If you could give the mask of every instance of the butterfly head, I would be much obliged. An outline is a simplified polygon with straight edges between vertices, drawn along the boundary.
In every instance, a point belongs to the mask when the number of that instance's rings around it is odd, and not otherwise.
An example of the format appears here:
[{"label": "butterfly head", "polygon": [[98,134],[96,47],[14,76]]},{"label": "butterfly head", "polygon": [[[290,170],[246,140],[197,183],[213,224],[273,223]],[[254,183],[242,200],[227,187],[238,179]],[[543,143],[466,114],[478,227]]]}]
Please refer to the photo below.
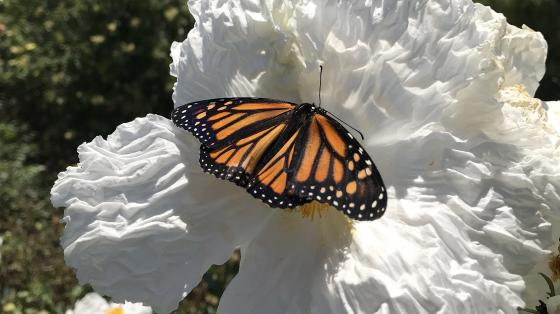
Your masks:
[{"label": "butterfly head", "polygon": [[300,114],[312,114],[317,111],[318,107],[313,103],[300,103],[294,110]]}]

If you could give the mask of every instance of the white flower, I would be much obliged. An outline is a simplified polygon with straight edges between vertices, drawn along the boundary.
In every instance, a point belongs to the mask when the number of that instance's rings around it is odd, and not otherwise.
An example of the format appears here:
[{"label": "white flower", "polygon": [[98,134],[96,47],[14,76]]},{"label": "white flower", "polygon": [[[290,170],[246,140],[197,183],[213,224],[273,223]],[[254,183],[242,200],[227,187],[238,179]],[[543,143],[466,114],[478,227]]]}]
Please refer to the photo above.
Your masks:
[{"label": "white flower", "polygon": [[547,308],[548,313],[551,314],[560,314],[560,296],[558,295],[550,298],[545,301]]},{"label": "white flower", "polygon": [[558,216],[560,182],[558,156],[559,133],[549,123],[541,102],[532,97],[544,72],[546,43],[538,32],[508,25],[503,16],[468,0],[426,1],[207,1],[195,0],[188,4],[198,22],[183,43],[173,43],[171,73],[178,78],[173,97],[176,106],[195,100],[227,96],[257,96],[301,102],[317,101],[318,64],[324,64],[323,106],[367,135],[363,143],[379,168],[389,191],[389,206],[384,217],[375,221],[349,224],[334,208],[313,220],[291,212],[269,208],[234,185],[201,172],[198,162],[198,142],[163,117],[152,115],[122,125],[106,140],[99,137],[79,147],[80,164],[61,173],[51,193],[54,206],[65,206],[66,229],[62,240],[68,265],[76,268],[79,280],[118,300],[142,301],[161,313],[171,312],[211,265],[225,262],[235,248],[240,247],[242,259],[239,272],[220,299],[219,313],[517,313],[516,307],[523,306],[524,277],[538,261],[545,260],[553,241],[550,221]]},{"label": "white flower", "polygon": [[547,102],[546,104],[548,108],[548,119],[550,123],[559,134],[560,132],[560,101],[555,101],[557,102]]},{"label": "white flower", "polygon": [[100,295],[96,293],[89,293],[76,302],[73,309],[67,310],[65,314],[151,314],[152,312],[151,308],[142,305],[142,304],[126,302],[123,304],[109,303]]}]

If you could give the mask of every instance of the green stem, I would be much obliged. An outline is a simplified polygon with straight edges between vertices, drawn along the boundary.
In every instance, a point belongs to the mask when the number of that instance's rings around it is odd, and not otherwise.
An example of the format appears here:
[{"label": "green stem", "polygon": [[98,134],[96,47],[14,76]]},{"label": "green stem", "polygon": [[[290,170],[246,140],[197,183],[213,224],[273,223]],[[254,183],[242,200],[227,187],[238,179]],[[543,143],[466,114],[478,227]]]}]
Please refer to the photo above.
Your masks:
[{"label": "green stem", "polygon": [[555,295],[555,290],[554,285],[552,281],[548,276],[543,273],[539,272],[539,273],[544,279],[547,283],[549,287],[550,291],[549,293],[548,293],[550,297],[556,296]]},{"label": "green stem", "polygon": [[539,312],[538,311],[526,308],[519,308],[518,306],[517,310],[519,311],[523,311],[529,313],[539,314]]}]

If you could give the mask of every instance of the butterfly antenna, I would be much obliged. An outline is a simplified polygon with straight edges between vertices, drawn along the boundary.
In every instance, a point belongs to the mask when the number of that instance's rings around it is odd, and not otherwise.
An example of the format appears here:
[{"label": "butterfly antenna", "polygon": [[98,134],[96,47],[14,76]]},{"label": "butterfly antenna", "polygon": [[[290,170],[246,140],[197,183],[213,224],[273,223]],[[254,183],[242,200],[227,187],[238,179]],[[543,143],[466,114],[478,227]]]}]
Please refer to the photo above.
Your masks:
[{"label": "butterfly antenna", "polygon": [[321,107],[321,94],[322,78],[322,74],[323,68],[321,64],[320,66],[320,70],[319,87],[319,94],[318,92],[319,98],[319,107]]},{"label": "butterfly antenna", "polygon": [[344,121],[333,114],[327,111],[326,111],[330,116],[334,118],[340,122],[341,122],[355,131],[361,136],[362,140],[364,140],[364,135],[358,130]]},{"label": "butterfly antenna", "polygon": [[[364,140],[364,137],[362,133],[358,130],[344,121],[333,114],[327,111],[326,111],[328,114],[340,122],[341,122],[355,131],[361,136],[362,140]],[[319,100],[319,107],[321,107],[321,95],[322,79],[322,75],[323,67],[321,64],[320,67],[319,88],[319,94],[318,92]]]}]

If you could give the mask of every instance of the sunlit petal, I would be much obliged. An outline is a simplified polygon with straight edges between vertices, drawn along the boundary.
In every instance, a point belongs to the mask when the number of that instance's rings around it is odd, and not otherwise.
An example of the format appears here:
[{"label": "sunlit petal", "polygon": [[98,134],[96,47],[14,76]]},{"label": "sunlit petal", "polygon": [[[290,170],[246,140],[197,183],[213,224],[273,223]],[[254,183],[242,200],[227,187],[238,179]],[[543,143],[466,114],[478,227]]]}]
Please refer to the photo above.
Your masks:
[{"label": "sunlit petal", "polygon": [[172,122],[160,116],[150,115],[122,125],[105,140],[99,137],[79,148],[80,163],[60,175],[51,192],[53,205],[67,207],[64,218],[66,226],[62,243],[67,263],[74,268],[81,283],[89,283],[99,292],[110,296],[116,301],[140,301],[150,305],[158,312],[166,313],[176,308],[177,304],[200,280],[202,276],[211,265],[224,263],[238,245],[253,237],[271,212],[258,203],[245,204],[253,199],[239,188],[216,179],[200,170],[198,163],[198,145],[194,139],[172,126]]}]

